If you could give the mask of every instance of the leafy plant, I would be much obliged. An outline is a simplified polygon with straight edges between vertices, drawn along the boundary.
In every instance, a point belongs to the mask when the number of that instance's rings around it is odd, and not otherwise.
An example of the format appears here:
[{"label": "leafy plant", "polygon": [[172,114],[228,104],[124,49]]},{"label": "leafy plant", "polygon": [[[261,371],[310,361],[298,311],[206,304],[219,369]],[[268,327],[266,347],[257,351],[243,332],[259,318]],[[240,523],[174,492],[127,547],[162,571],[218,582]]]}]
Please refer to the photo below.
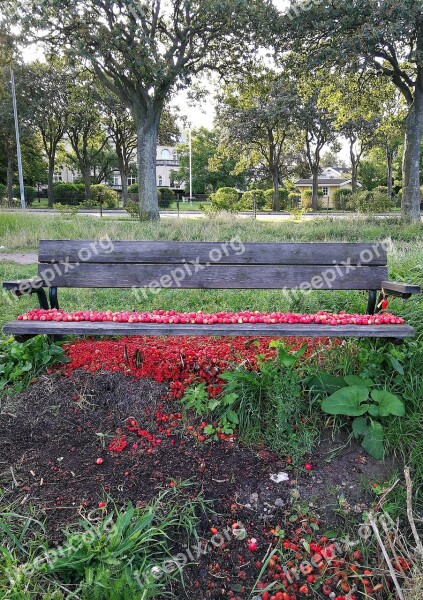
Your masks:
[{"label": "leafy plant", "polygon": [[362,445],[370,455],[377,459],[383,459],[385,451],[385,433],[383,425],[378,419],[393,416],[403,417],[405,413],[405,408],[401,399],[396,395],[391,393],[385,389],[374,389],[374,382],[370,379],[355,375],[349,375],[345,377],[332,377],[326,373],[315,377],[311,389],[325,391],[329,390],[333,393],[322,401],[321,407],[324,412],[331,415],[341,415],[353,417],[352,427],[353,433],[356,438],[362,437]]},{"label": "leafy plant", "polygon": [[[126,203],[124,208],[129,215],[134,218],[139,218],[140,216],[140,210],[139,203],[133,200],[128,200]],[[139,185],[137,184],[131,184],[134,185]]]},{"label": "leafy plant", "polygon": [[264,355],[258,355],[258,369],[252,369],[250,365],[243,363],[233,370],[224,372],[221,377],[225,382],[222,393],[217,398],[208,399],[205,386],[201,385],[189,389],[185,396],[186,404],[202,415],[209,414],[218,426],[208,425],[204,430],[205,435],[213,435],[219,432],[230,436],[236,429],[241,440],[250,444],[264,443],[275,452],[298,458],[310,449],[315,437],[316,432],[313,426],[304,424],[302,419],[307,409],[301,399],[301,390],[300,375],[295,367],[307,349],[305,345],[296,352],[291,352],[281,341],[271,341],[270,346],[277,349],[277,355],[273,360],[265,359]]},{"label": "leafy plant", "polygon": [[12,337],[0,343],[0,393],[18,392],[25,388],[31,380],[38,372],[59,362],[63,362],[67,360],[61,347],[48,341],[44,336],[37,336],[23,343],[15,342]]}]

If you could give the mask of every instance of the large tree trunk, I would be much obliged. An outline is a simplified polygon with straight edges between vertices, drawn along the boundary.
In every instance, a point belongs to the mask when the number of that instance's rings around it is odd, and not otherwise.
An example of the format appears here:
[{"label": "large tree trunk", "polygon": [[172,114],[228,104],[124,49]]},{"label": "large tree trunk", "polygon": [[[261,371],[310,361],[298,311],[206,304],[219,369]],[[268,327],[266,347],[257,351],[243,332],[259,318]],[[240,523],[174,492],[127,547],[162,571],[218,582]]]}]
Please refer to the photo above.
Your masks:
[{"label": "large tree trunk", "polygon": [[392,197],[393,191],[393,166],[394,152],[388,145],[386,149],[387,165],[387,181],[388,195]]},{"label": "large tree trunk", "polygon": [[140,214],[141,219],[150,220],[156,220],[160,218],[156,180],[156,160],[158,129],[160,121],[160,110],[158,110],[155,117],[147,120],[137,125],[138,174]]},{"label": "large tree trunk", "polygon": [[12,206],[13,200],[13,186],[14,164],[14,158],[11,147],[8,145],[7,164],[7,200],[8,206]]},{"label": "large tree trunk", "polygon": [[91,169],[90,165],[85,165],[83,171],[84,180],[85,188],[85,201],[87,202],[92,199],[91,198]]},{"label": "large tree trunk", "polygon": [[317,211],[319,207],[318,182],[319,170],[319,166],[315,165],[312,169],[312,209],[313,211]]},{"label": "large tree trunk", "polygon": [[51,208],[53,207],[53,184],[55,165],[55,159],[54,155],[49,157],[48,176],[48,207]]},{"label": "large tree trunk", "polygon": [[273,188],[274,192],[273,197],[273,209],[275,212],[279,212],[281,208],[280,206],[279,179],[279,169],[277,166],[273,168],[272,172]]},{"label": "large tree trunk", "polygon": [[402,218],[416,222],[420,222],[420,161],[421,145],[423,134],[423,70],[422,68],[417,79],[414,98],[414,102],[410,108],[406,121],[406,130],[403,163],[403,185]]},{"label": "large tree trunk", "polygon": [[356,140],[355,138],[350,140],[350,151],[351,173],[351,187],[354,194],[358,191],[357,179],[358,167],[359,162],[356,155],[354,151],[354,147]]}]

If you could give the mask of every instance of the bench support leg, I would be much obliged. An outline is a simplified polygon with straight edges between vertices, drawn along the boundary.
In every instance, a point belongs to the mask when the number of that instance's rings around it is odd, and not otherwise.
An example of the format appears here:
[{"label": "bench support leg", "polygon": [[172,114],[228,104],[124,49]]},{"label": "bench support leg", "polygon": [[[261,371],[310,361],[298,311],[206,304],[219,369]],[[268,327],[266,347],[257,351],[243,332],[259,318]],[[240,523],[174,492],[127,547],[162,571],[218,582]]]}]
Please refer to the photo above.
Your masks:
[{"label": "bench support leg", "polygon": [[58,296],[58,291],[56,287],[50,287],[49,290],[49,295],[50,305],[51,309],[59,309]]},{"label": "bench support leg", "polygon": [[374,315],[376,311],[377,299],[377,291],[375,290],[370,290],[369,293],[367,309],[366,314],[373,315]]},{"label": "bench support leg", "polygon": [[40,308],[45,310],[49,310],[49,305],[47,297],[45,290],[42,288],[35,291],[37,295]]}]

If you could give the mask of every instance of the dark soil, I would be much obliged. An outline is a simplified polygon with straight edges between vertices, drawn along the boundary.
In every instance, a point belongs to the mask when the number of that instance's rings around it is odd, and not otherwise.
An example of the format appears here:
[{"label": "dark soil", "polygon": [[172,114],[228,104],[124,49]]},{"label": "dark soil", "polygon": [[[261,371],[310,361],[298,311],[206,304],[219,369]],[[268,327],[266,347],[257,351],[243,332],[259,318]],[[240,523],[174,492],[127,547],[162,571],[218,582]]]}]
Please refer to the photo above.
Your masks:
[{"label": "dark soil", "polygon": [[[206,499],[212,500],[214,509],[219,515],[212,523],[203,519],[198,534],[206,540],[211,537],[210,525],[221,529],[239,519],[246,525],[249,537],[257,537],[260,551],[256,556],[248,549],[245,541],[232,541],[229,551],[216,550],[202,557],[199,565],[189,569],[187,595],[196,599],[226,597],[227,590],[233,589],[238,598],[247,598],[260,571],[253,562],[265,555],[269,541],[267,531],[278,524],[287,529],[294,527],[287,522],[294,502],[307,502],[321,521],[320,531],[339,528],[344,532],[346,521],[353,530],[361,522],[363,512],[375,499],[369,495],[369,482],[386,480],[390,473],[389,465],[371,459],[355,441],[350,442],[343,434],[333,441],[325,431],[310,460],[314,466],[311,472],[298,469],[263,449],[248,449],[235,442],[199,443],[181,419],[168,435],[161,431],[153,413],[157,408],[167,415],[181,410],[176,401],[165,400],[167,386],[144,379],[135,380],[120,373],[101,372],[93,374],[77,371],[69,379],[58,372],[40,377],[27,391],[3,401],[0,409],[0,486],[5,491],[3,500],[16,503],[18,512],[32,504],[39,519],[44,520],[51,544],[61,543],[63,527],[78,520],[81,511],[96,510],[99,502],[109,495],[118,503],[145,503],[174,481],[192,480],[195,491],[202,491]],[[130,417],[137,420],[142,428],[162,439],[162,443],[154,447],[123,428]],[[128,447],[121,453],[110,452],[107,447],[117,430],[127,434]],[[288,472],[289,480],[278,484],[271,481],[270,474]],[[105,459],[101,465],[96,464],[97,457]]]}]

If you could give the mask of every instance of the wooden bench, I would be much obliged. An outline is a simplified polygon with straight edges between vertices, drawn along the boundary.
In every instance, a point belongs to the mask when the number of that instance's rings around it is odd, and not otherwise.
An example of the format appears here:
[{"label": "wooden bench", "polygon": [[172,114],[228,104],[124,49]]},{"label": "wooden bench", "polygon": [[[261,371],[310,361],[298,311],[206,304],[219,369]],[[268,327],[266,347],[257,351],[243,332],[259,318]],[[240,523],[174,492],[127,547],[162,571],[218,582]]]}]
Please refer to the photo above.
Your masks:
[{"label": "wooden bench", "polygon": [[[144,296],[159,288],[200,289],[261,289],[284,290],[292,295],[297,290],[362,290],[368,293],[367,314],[375,314],[382,289],[388,295],[406,298],[421,291],[419,286],[387,281],[387,253],[382,243],[242,243],[238,238],[228,242],[177,242],[143,241],[115,242],[110,241],[56,240],[40,241],[38,277],[29,280],[6,282],[2,286],[17,296],[36,293],[41,308],[59,308],[58,288],[132,288]],[[407,325],[341,325],[337,326],[309,324],[165,324],[138,323],[27,321],[17,320],[4,325],[4,332],[21,340],[37,334],[60,335],[66,334],[89,335],[185,335],[247,336],[362,337],[401,339],[415,335],[414,329]]]}]

